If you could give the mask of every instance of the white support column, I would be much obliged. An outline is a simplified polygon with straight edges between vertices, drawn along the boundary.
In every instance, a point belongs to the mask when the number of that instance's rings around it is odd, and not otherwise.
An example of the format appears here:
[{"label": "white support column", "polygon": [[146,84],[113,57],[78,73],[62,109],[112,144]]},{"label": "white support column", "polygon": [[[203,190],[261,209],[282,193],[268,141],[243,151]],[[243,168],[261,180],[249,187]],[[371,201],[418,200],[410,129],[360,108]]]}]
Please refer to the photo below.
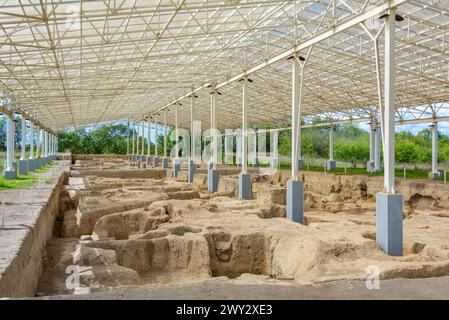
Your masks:
[{"label": "white support column", "polygon": [[[142,120],[142,139],[141,148],[142,146],[141,152],[141,156],[144,156],[145,155],[144,150],[145,152],[145,132],[144,134],[145,128],[145,120]],[[149,126],[149,123],[148,124]]]},{"label": "white support column", "polygon": [[381,158],[380,154],[381,150],[381,145],[382,137],[381,128],[376,122],[376,126],[375,145],[375,151],[374,166],[374,170],[375,172],[379,172],[381,169],[381,162],[380,164]]},{"label": "white support column", "polygon": [[164,159],[167,155],[167,130],[166,115],[166,111],[164,108],[163,115],[163,119],[164,123],[163,124],[164,139],[164,143],[163,150],[164,148],[163,154],[164,152]]},{"label": "white support column", "polygon": [[248,78],[249,77],[245,76],[243,81],[242,94],[242,130],[241,135],[242,135],[241,139],[242,143],[241,142],[242,147],[241,150],[242,168],[241,170],[242,174],[247,174],[248,152],[248,118],[247,111],[248,99],[247,95],[248,87],[247,89]]},{"label": "white support column", "polygon": [[371,116],[371,120],[369,124],[370,125],[370,129],[369,133],[370,143],[369,145],[370,149],[369,156],[369,160],[367,163],[367,171],[371,173],[374,169],[375,157],[375,143],[377,127],[376,123],[374,119],[374,116]]},{"label": "white support column", "polygon": [[175,157],[173,157],[177,160],[179,156],[179,106],[177,103],[175,106]]},{"label": "white support column", "polygon": [[299,135],[298,136],[299,125],[298,121],[299,116],[298,111],[299,113],[299,79],[300,65],[297,58],[293,56],[292,61],[292,137],[291,146],[292,150],[291,157],[291,177],[293,181],[298,181],[298,163],[297,159],[298,151],[298,144],[297,140]]},{"label": "white support column", "polygon": [[42,154],[41,147],[41,128],[38,126],[36,129],[36,158],[41,158],[41,152]]},{"label": "white support column", "polygon": [[[248,87],[247,85],[248,81],[248,77],[244,75],[243,79],[242,90],[242,130],[241,134],[242,144],[241,152],[242,166],[242,170],[238,177],[238,199],[245,200],[250,200],[252,197],[251,180],[251,176],[247,173],[248,151],[248,115],[247,111],[248,103]],[[255,150],[254,157],[256,156],[258,150]],[[254,135],[257,140],[256,134]],[[253,144],[256,145],[256,143]]]},{"label": "white support column", "polygon": [[6,135],[7,133],[6,142],[7,142],[6,147],[6,161],[5,174],[5,178],[10,179],[14,179],[16,176],[15,170],[13,165],[14,157],[14,122],[12,116],[7,116],[7,126]]},{"label": "white support column", "polygon": [[391,9],[385,17],[385,60],[384,65],[385,69],[384,84],[385,88],[384,97],[385,101],[384,106],[384,143],[383,147],[384,155],[384,192],[376,193],[376,240],[380,248],[385,251],[388,255],[397,256],[402,256],[403,252],[403,199],[401,194],[395,194],[395,120],[395,48],[395,23],[396,17],[395,10]]},{"label": "white support column", "polygon": [[158,157],[158,136],[159,138],[158,129],[159,124],[158,122],[157,115],[155,115],[155,140],[154,147],[155,145],[155,150],[154,154],[157,159]]},{"label": "white support column", "polygon": [[147,153],[148,159],[147,163],[149,163],[149,160],[151,156],[151,128],[150,117],[148,120],[147,135],[148,144],[147,142],[148,148]]},{"label": "white support column", "polygon": [[21,122],[21,153],[20,160],[24,161],[25,159],[26,161],[26,122],[25,118],[22,117]]},{"label": "white support column", "polygon": [[329,128],[329,159],[327,163],[327,170],[331,170],[336,168],[336,162],[334,159],[334,129],[332,124]]},{"label": "white support column", "polygon": [[440,175],[440,174],[438,170],[438,126],[436,121],[431,125],[432,131],[432,172],[429,173],[429,178],[432,179],[439,179]]},{"label": "white support column", "polygon": [[218,144],[217,127],[216,106],[216,97],[217,93],[215,89],[211,95],[211,120],[212,142],[212,153],[213,151],[212,157],[213,169],[215,170],[217,169],[218,157]]},{"label": "white support column", "polygon": [[195,97],[192,93],[191,98],[191,106],[190,115],[191,113],[190,122],[190,138],[191,142],[190,145],[191,153],[190,151],[191,156],[190,158],[193,162],[195,159],[195,148],[194,129],[194,119],[195,115],[194,112],[194,101]]},{"label": "white support column", "polygon": [[45,159],[48,155],[48,135],[46,130],[43,130],[43,155]]},{"label": "white support column", "polygon": [[30,120],[29,142],[30,140],[30,152],[29,159],[32,160],[34,159],[34,125]]},{"label": "white support column", "polygon": [[384,105],[385,111],[385,115],[384,124],[385,130],[384,134],[385,138],[385,144],[383,149],[384,153],[384,191],[391,194],[395,193],[395,124],[394,120],[395,118],[395,46],[395,10],[391,10],[389,14],[385,19],[385,68],[384,85],[385,89],[384,96],[385,101]]},{"label": "white support column", "polygon": [[[137,122],[136,139],[136,156],[139,157],[140,155],[139,149],[140,147],[139,139],[140,129],[140,121]],[[136,159],[137,161],[137,158]]]},{"label": "white support column", "polygon": [[135,150],[135,121],[132,121],[132,160],[134,160]]},{"label": "white support column", "polygon": [[126,150],[126,154],[129,155],[130,148],[129,144],[130,136],[130,122],[128,117],[127,122],[127,134],[126,143],[127,147]]},{"label": "white support column", "polygon": [[329,131],[329,160],[332,161],[334,160],[334,131],[333,126],[330,126]]},{"label": "white support column", "polygon": [[292,120],[291,153],[291,179],[287,181],[286,200],[286,215],[288,219],[301,224],[304,224],[304,182],[299,180],[298,175],[298,152],[299,146],[298,142],[299,136],[299,128],[301,107],[300,102],[300,84],[299,79],[301,66],[299,62],[298,54],[295,54],[292,58],[292,107],[292,114],[291,118]]}]

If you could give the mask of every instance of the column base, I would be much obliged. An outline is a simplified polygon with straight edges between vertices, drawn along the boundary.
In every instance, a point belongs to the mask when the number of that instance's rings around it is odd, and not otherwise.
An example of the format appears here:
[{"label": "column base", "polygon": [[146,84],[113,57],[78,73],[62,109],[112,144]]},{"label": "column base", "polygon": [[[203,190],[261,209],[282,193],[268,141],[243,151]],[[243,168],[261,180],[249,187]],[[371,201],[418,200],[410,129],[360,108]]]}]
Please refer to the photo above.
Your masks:
[{"label": "column base", "polygon": [[160,161],[160,160],[158,157],[154,157],[153,160],[153,166],[155,167],[159,167]]},{"label": "column base", "polygon": [[279,158],[272,158],[271,161],[271,168],[278,168],[279,162]]},{"label": "column base", "polygon": [[28,159],[28,170],[31,171],[35,171],[36,167],[36,160],[34,159]]},{"label": "column base", "polygon": [[196,165],[194,160],[189,160],[188,163],[188,182],[191,183],[193,182],[193,178],[196,172]]},{"label": "column base", "polygon": [[240,173],[238,176],[238,199],[241,200],[251,200],[252,198],[252,191],[251,176],[250,174]]},{"label": "column base", "polygon": [[17,176],[16,171],[6,171],[6,169],[3,173],[3,174],[5,178],[6,179],[11,180],[16,178]]},{"label": "column base", "polygon": [[391,256],[403,256],[403,198],[401,194],[376,193],[376,240],[380,248],[387,254]]},{"label": "column base", "polygon": [[336,161],[334,160],[328,160],[326,165],[326,169],[328,170],[332,170],[336,168]]},{"label": "column base", "polygon": [[289,180],[287,181],[286,204],[286,215],[288,219],[301,224],[304,224],[304,181]]},{"label": "column base", "polygon": [[167,158],[163,158],[162,161],[162,165],[164,169],[167,169],[169,166],[169,159]]},{"label": "column base", "polygon": [[19,160],[19,175],[27,175],[28,173],[28,160]]},{"label": "column base", "polygon": [[428,174],[428,178],[431,179],[436,180],[440,179],[441,175],[440,176],[440,172],[429,172]]},{"label": "column base", "polygon": [[298,170],[303,170],[304,166],[304,160],[302,159],[298,159]]},{"label": "column base", "polygon": [[147,156],[141,156],[141,161],[146,163],[147,159]]},{"label": "column base", "polygon": [[179,162],[173,162],[173,176],[175,179],[178,175],[178,174],[181,169],[181,163]]},{"label": "column base", "polygon": [[208,190],[210,193],[214,193],[218,191],[218,187],[219,179],[220,174],[218,170],[214,169],[209,169],[208,172]]}]

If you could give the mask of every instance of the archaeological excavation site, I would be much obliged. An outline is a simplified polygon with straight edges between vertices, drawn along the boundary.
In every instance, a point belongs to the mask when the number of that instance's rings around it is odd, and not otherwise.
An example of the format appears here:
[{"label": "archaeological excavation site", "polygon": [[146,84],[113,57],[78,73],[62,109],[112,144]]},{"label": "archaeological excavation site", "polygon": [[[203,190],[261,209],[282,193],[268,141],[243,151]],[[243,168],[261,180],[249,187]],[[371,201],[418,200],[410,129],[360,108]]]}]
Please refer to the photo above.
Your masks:
[{"label": "archaeological excavation site", "polygon": [[[24,0],[0,3],[0,158],[0,300],[244,300],[449,299],[449,78],[449,0],[344,0],[305,1],[277,0],[43,1]],[[206,311],[184,306],[177,314]]]}]

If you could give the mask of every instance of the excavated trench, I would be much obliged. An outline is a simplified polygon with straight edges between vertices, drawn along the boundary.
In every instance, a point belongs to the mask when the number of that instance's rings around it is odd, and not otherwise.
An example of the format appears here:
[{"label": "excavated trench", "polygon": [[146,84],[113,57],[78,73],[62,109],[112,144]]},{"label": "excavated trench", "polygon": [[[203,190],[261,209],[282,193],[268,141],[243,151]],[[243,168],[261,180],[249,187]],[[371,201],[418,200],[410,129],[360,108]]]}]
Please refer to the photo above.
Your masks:
[{"label": "excavated trench", "polygon": [[67,286],[74,269],[82,286],[93,288],[124,285],[167,284],[183,281],[201,281],[217,277],[238,278],[246,274],[258,275],[266,279],[277,279],[308,283],[342,280],[365,280],[367,266],[378,265],[381,269],[381,278],[442,276],[449,273],[449,240],[442,235],[449,232],[449,219],[445,218],[447,200],[442,196],[435,196],[423,189],[415,190],[409,187],[409,195],[406,199],[404,257],[387,257],[377,246],[375,240],[375,216],[372,185],[365,180],[353,179],[332,181],[321,176],[306,176],[306,214],[305,225],[298,225],[285,219],[285,190],[283,176],[253,177],[253,201],[239,201],[235,199],[235,177],[221,177],[218,195],[211,195],[205,191],[204,180],[200,173],[196,177],[196,183],[192,184],[166,177],[166,172],[161,170],[143,170],[126,168],[115,161],[109,168],[96,171],[93,164],[85,163],[77,167],[61,194],[60,205],[62,214],[56,219],[53,237],[47,244],[44,267],[37,295],[70,294],[74,292],[73,287]]}]

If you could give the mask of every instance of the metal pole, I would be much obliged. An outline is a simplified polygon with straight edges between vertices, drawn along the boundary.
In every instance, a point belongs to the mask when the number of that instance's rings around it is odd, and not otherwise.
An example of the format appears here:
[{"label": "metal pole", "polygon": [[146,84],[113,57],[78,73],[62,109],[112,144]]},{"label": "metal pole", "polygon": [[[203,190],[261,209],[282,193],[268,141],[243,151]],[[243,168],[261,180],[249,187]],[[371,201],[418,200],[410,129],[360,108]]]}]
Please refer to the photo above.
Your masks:
[{"label": "metal pole", "polygon": [[211,95],[211,121],[212,141],[212,145],[213,157],[212,155],[213,161],[213,169],[217,169],[218,155],[218,139],[217,135],[216,110],[216,90],[214,90]]},{"label": "metal pole", "polygon": [[334,161],[334,131],[333,126],[330,126],[329,133],[329,159],[330,161]]},{"label": "metal pole", "polygon": [[135,155],[135,121],[132,121],[132,155]]},{"label": "metal pole", "polygon": [[166,157],[167,153],[167,133],[166,116],[166,111],[165,108],[163,113],[164,123],[164,157]]},{"label": "metal pole", "polygon": [[291,155],[291,170],[292,180],[298,181],[298,163],[297,159],[298,153],[298,142],[297,144],[299,125],[298,121],[298,116],[299,108],[298,110],[299,102],[299,71],[300,65],[297,58],[297,54],[296,53],[292,60],[292,137],[291,146],[292,150]]},{"label": "metal pole", "polygon": [[434,122],[432,126],[432,173],[435,174],[433,175],[438,174],[438,127],[437,122]]},{"label": "metal pole", "polygon": [[41,131],[40,127],[37,127],[36,130],[36,158],[40,158],[40,154],[41,152],[40,148],[41,140],[41,136],[40,138]]},{"label": "metal pole", "polygon": [[190,109],[191,117],[190,121],[191,147],[191,159],[194,160],[195,158],[195,147],[194,130],[194,99],[195,99],[194,95],[191,95],[191,111]]},{"label": "metal pole", "polygon": [[7,116],[7,158],[5,171],[14,171],[13,165],[14,157],[14,124],[13,120],[11,116]]},{"label": "metal pole", "polygon": [[148,147],[147,153],[149,159],[150,156],[151,158],[151,126],[150,119],[148,119],[147,135],[148,145],[147,143]]},{"label": "metal pole", "polygon": [[247,89],[248,78],[246,75],[243,79],[242,98],[242,134],[241,132],[242,138],[242,146],[241,150],[242,154],[241,156],[242,162],[242,173],[245,174],[247,173],[248,151],[248,126],[247,119],[248,121],[247,112],[248,99],[247,95],[248,87]]},{"label": "metal pole", "polygon": [[178,159],[179,153],[179,115],[178,113],[179,109],[179,105],[177,104],[176,103],[175,110],[175,159]]},{"label": "metal pole", "polygon": [[158,125],[157,114],[155,117],[155,142],[154,144],[155,148],[155,152],[154,152],[156,159],[158,156]]},{"label": "metal pole", "polygon": [[127,149],[126,154],[129,155],[129,144],[130,132],[129,128],[130,124],[129,117],[127,120],[127,140],[126,138]]},{"label": "metal pole", "polygon": [[137,122],[136,140],[136,155],[138,156],[140,155],[139,148],[140,144],[139,141],[140,125],[140,121]]},{"label": "metal pole", "polygon": [[20,160],[26,160],[25,149],[26,151],[26,122],[25,118],[22,117],[21,122],[21,155]]},{"label": "metal pole", "polygon": [[29,159],[34,159],[34,125],[31,121],[30,124],[30,130],[29,134],[30,146],[30,152]]},{"label": "metal pole", "polygon": [[376,122],[376,127],[375,144],[375,148],[374,167],[375,171],[380,171],[380,158],[381,140],[382,140],[381,133],[382,135],[380,126],[379,125],[378,127]]},{"label": "metal pole", "polygon": [[394,167],[395,161],[395,156],[394,152],[395,148],[395,125],[394,121],[395,113],[395,11],[393,8],[385,20],[385,85],[385,91],[384,95],[385,99],[385,115],[384,124],[385,130],[384,134],[385,140],[384,149],[384,192],[393,194],[395,191],[395,171]]},{"label": "metal pole", "polygon": [[[143,156],[146,154],[144,153],[145,147],[145,137],[144,139],[145,133],[144,134],[145,128],[145,122],[143,119],[141,123],[142,129],[142,138],[141,136],[142,142],[141,147],[142,147],[141,151],[141,155]],[[149,126],[149,123],[148,124]]]}]

